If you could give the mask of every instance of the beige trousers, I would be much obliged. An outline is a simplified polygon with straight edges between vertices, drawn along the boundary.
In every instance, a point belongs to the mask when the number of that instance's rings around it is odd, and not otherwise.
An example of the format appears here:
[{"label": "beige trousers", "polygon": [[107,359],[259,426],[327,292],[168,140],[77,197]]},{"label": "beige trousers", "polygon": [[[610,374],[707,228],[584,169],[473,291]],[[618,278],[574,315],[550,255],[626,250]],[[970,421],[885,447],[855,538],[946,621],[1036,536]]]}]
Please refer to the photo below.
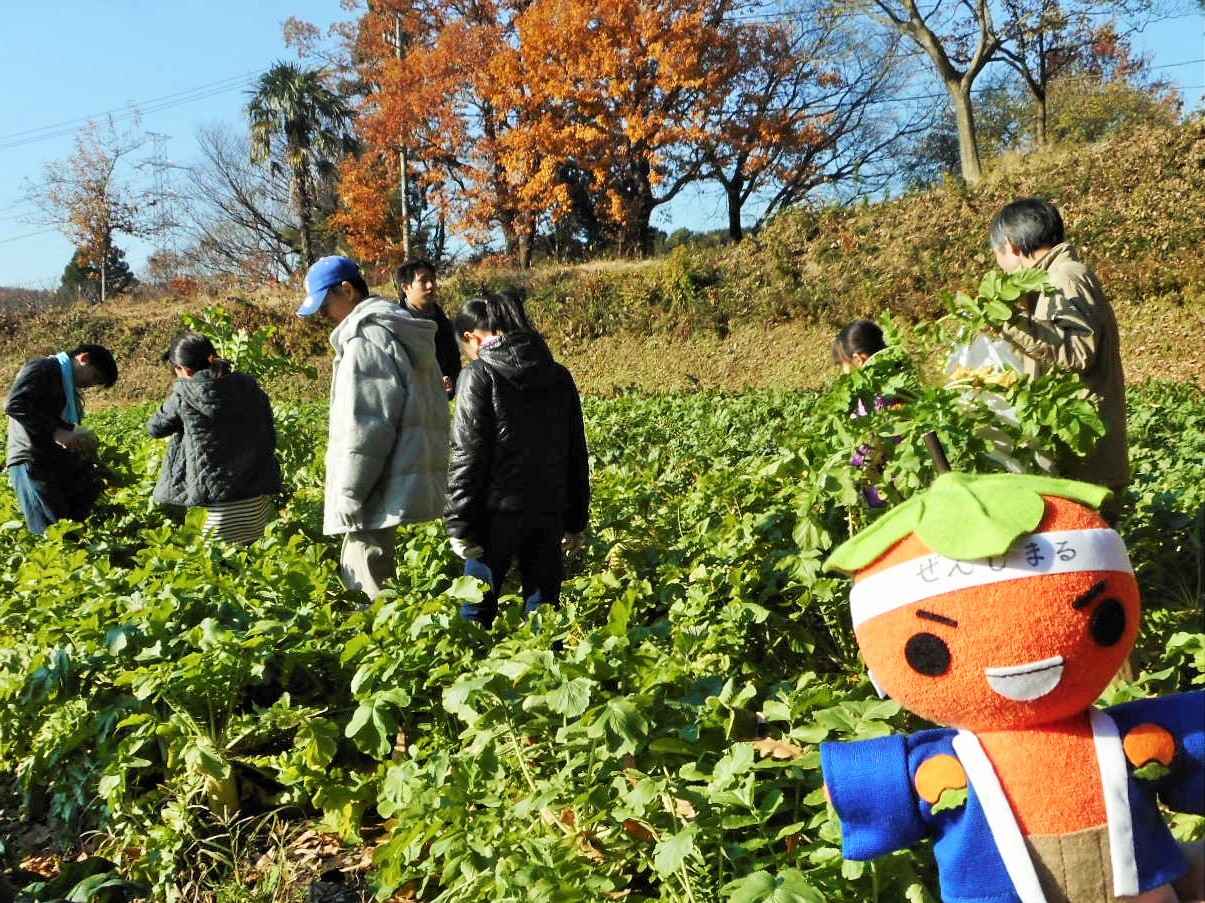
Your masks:
[{"label": "beige trousers", "polygon": [[396,535],[397,525],[379,529],[344,533],[340,556],[340,574],[347,588],[363,590],[372,601],[382,592],[384,580],[396,577]]}]

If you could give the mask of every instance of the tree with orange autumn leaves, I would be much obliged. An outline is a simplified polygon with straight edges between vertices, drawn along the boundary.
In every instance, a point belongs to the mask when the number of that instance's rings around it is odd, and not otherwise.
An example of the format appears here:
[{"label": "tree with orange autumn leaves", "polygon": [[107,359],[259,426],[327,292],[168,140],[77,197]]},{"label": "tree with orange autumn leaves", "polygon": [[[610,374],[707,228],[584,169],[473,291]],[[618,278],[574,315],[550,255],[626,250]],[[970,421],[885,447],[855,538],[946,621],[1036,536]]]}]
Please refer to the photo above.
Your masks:
[{"label": "tree with orange autumn leaves", "polygon": [[[424,0],[384,0],[372,3],[360,22],[353,52],[364,82],[372,87],[365,98],[359,124],[367,152],[344,166],[342,183],[343,209],[334,222],[363,258],[398,263],[402,253],[397,193],[400,179],[398,150],[405,145],[411,152],[413,191],[447,212],[467,238],[484,242],[496,228],[503,235],[509,252],[518,256],[534,235],[538,215],[519,206],[514,190],[517,173],[505,170],[498,146],[516,122],[495,104],[491,75],[496,56],[512,47],[516,5],[482,0],[443,2]],[[399,57],[391,37],[404,34],[404,53]]]},{"label": "tree with orange autumn leaves", "polygon": [[705,110],[722,104],[741,63],[723,18],[733,5],[723,0],[542,0],[531,5],[517,20],[519,43],[515,52],[498,57],[501,102],[518,112],[532,127],[511,133],[501,152],[504,167],[525,173],[517,189],[528,205],[551,198],[555,217],[567,198],[560,180],[562,160],[589,174],[605,200],[603,217],[615,226],[620,252],[648,255],[653,251],[652,213],[701,175],[694,150],[705,138]]},{"label": "tree with orange autumn leaves", "polygon": [[[526,266],[539,228],[582,212],[610,235],[612,245],[624,253],[645,255],[653,251],[653,213],[693,182],[715,177],[719,161],[742,184],[742,201],[793,165],[791,154],[834,143],[826,127],[832,110],[808,111],[815,94],[797,84],[802,79],[832,93],[842,77],[798,56],[815,46],[793,40],[788,26],[745,21],[756,0],[376,0],[360,20],[353,51],[363,82],[370,85],[358,122],[367,153],[343,166],[343,208],[335,223],[362,258],[394,263],[401,255],[398,213],[399,147],[410,149],[412,191],[448,213],[462,234],[482,241],[501,233],[509,256]],[[764,72],[772,85],[750,87],[749,72]],[[747,101],[758,90],[773,100],[758,105]],[[739,100],[745,101],[731,117],[716,116]],[[404,52],[397,54],[395,34],[405,34]]]}]

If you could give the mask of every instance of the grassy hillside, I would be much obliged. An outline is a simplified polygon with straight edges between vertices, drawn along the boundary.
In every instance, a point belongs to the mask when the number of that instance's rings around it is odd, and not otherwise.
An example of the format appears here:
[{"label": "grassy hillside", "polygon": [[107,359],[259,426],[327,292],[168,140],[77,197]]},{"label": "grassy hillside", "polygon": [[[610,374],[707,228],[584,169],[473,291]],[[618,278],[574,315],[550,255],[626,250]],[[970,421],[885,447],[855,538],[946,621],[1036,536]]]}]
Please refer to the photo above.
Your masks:
[{"label": "grassy hillside", "polygon": [[[1118,312],[1130,381],[1164,378],[1205,381],[1205,272],[1200,255],[1205,242],[1205,120],[1171,129],[1148,130],[1091,146],[1066,148],[999,161],[975,191],[953,184],[885,203],[784,214],[737,247],[701,250],[681,249],[660,260],[516,271],[478,268],[460,271],[445,283],[445,307],[485,287],[519,283],[529,289],[531,313],[588,392],[599,394],[626,388],[814,386],[831,376],[827,345],[836,325],[853,316],[874,316],[886,308],[913,322],[941,314],[943,292],[972,287],[993,262],[986,240],[986,227],[997,208],[1019,196],[1038,194],[1052,198],[1063,212],[1071,238],[1100,274]],[[248,328],[271,323],[279,329],[277,340],[298,362],[326,363],[326,324],[301,321],[293,315],[300,291],[266,290],[250,294],[216,289],[196,297],[123,300],[98,308],[79,307],[34,315],[13,311],[0,313],[0,379],[6,383],[23,360],[83,339],[106,342],[119,354],[124,376],[110,399],[143,401],[161,394],[169,378],[158,358],[180,325],[178,313],[220,304]],[[326,386],[287,381],[277,392],[297,396],[324,392]]]}]

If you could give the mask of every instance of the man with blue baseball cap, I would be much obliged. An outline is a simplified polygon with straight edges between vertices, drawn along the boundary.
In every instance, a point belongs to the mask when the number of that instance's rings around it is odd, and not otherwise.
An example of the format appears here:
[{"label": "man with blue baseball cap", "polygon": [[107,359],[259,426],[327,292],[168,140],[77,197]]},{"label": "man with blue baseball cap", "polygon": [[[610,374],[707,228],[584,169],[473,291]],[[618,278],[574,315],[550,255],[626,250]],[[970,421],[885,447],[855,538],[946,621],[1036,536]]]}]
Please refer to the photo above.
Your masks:
[{"label": "man with blue baseball cap", "polygon": [[330,337],[335,354],[332,371],[323,526],[324,534],[344,536],[340,556],[340,572],[347,586],[377,597],[385,580],[396,576],[396,526],[441,517],[446,489],[449,419],[448,406],[435,349],[435,322],[411,316],[393,300],[371,294],[357,264],[344,256],[326,256],[315,262],[306,274],[306,297],[297,314],[309,317],[321,311],[336,325]]},{"label": "man with blue baseball cap", "polygon": [[[322,309],[328,294],[333,289],[340,288],[344,282],[351,283],[355,280],[364,281],[358,265],[347,257],[339,256],[326,256],[315,262],[307,273],[305,284],[307,295],[297,312],[301,316],[310,316]],[[368,294],[366,285],[361,296],[366,298]]]}]

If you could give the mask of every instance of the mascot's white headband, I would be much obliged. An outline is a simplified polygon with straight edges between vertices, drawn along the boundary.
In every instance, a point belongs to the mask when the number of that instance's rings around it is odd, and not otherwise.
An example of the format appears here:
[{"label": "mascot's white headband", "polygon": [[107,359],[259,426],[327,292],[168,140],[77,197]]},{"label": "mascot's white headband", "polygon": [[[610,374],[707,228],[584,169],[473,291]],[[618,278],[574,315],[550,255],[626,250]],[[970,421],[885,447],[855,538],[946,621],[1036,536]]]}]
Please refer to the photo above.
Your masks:
[{"label": "mascot's white headband", "polygon": [[1093,571],[1134,573],[1119,533],[1111,529],[1095,528],[1030,534],[1015,543],[1004,556],[968,561],[956,560],[932,553],[894,565],[856,582],[851,593],[851,609],[854,628],[874,617],[928,598],[977,586],[1037,576]]}]

